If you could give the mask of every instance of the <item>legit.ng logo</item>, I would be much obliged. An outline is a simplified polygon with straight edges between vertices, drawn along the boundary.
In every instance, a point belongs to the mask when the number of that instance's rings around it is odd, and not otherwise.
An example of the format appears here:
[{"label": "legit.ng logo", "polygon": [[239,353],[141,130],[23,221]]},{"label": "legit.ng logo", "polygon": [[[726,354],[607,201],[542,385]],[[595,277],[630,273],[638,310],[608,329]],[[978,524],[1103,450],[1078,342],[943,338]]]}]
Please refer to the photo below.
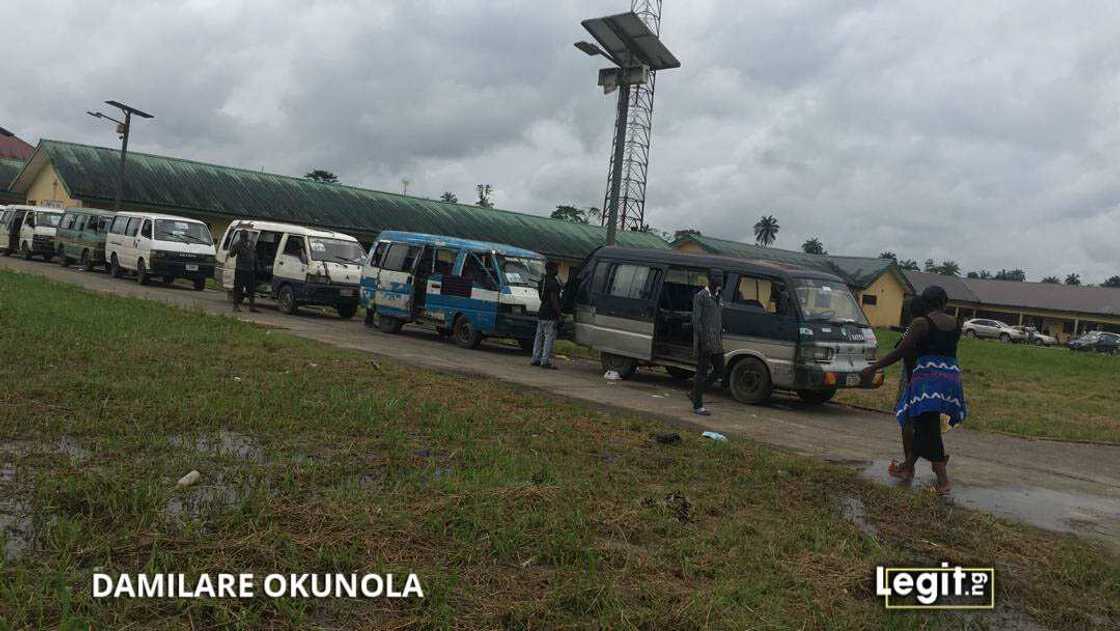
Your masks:
[{"label": "legit.ng logo", "polygon": [[880,566],[876,568],[876,596],[883,596],[886,609],[993,609],[995,605],[995,568],[978,568],[950,567],[948,563],[942,563],[940,567],[888,567]]}]

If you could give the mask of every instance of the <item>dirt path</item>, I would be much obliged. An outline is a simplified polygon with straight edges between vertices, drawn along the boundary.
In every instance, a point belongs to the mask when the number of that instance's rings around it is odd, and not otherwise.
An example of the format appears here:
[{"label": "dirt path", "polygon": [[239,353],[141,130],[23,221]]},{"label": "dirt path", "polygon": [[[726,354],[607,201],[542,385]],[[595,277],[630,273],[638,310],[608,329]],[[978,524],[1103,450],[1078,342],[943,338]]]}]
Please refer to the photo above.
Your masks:
[{"label": "dirt path", "polygon": [[[780,395],[768,406],[744,406],[721,394],[710,396],[711,418],[693,416],[685,385],[671,379],[661,371],[643,370],[629,382],[605,382],[596,363],[579,360],[560,361],[561,371],[530,369],[525,355],[509,347],[488,344],[479,350],[464,350],[421,329],[389,335],[367,329],[357,320],[348,322],[311,312],[293,317],[282,314],[266,303],[261,314],[240,313],[241,319],[288,329],[291,333],[346,348],[357,349],[430,369],[488,376],[595,404],[655,415],[688,431],[714,430],[731,436],[745,436],[793,451],[858,468],[869,478],[892,484],[885,474],[886,462],[900,453],[897,424],[891,416],[831,405],[811,407]],[[1120,550],[1120,447],[1028,440],[975,432],[962,427],[946,435],[946,449],[953,455],[951,471],[955,478],[954,502],[1051,530],[1076,533],[1103,541]],[[194,292],[186,287],[143,287],[132,281],[114,280],[102,273],[85,273],[55,265],[0,256],[0,268],[29,272],[107,293],[134,296],[218,314],[230,314],[224,293],[213,291]],[[921,464],[916,489],[933,479],[927,468]]]}]

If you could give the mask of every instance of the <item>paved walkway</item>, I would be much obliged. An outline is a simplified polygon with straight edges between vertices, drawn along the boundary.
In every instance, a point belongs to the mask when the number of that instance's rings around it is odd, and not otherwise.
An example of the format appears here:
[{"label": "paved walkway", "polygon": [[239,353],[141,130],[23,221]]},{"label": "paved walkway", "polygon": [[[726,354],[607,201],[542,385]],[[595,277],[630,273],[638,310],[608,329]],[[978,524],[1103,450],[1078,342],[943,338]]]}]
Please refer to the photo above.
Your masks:
[{"label": "paved walkway", "polygon": [[[266,301],[260,314],[239,313],[241,319],[288,329],[292,334],[436,370],[482,375],[595,404],[655,415],[688,431],[715,430],[731,437],[742,436],[807,455],[859,468],[866,476],[891,484],[885,473],[886,462],[899,453],[897,422],[889,415],[855,410],[838,405],[812,407],[780,395],[767,406],[745,406],[717,393],[710,397],[711,418],[693,416],[685,386],[657,370],[644,370],[628,382],[606,382],[597,363],[581,360],[560,361],[561,371],[529,369],[526,356],[513,348],[486,343],[479,350],[464,350],[421,329],[389,335],[367,329],[360,320],[346,321],[313,312],[291,317],[278,312]],[[1050,529],[1097,538],[1120,551],[1120,447],[1019,439],[977,432],[962,427],[946,435],[947,450],[952,454],[953,502]],[[0,267],[38,274],[101,292],[140,297],[228,316],[225,293],[209,290],[197,293],[184,285],[172,287],[141,287],[135,281],[115,280],[100,272],[85,273],[51,264],[0,256]],[[917,486],[933,479],[927,468],[921,464]]]}]

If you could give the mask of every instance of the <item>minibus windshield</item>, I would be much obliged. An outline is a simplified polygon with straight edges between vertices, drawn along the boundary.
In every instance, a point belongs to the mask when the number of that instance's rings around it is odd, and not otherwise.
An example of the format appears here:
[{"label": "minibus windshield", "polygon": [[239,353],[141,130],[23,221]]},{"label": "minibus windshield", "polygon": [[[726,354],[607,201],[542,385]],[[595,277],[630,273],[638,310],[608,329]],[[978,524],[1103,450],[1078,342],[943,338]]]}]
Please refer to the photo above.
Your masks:
[{"label": "minibus windshield", "polygon": [[154,239],[164,241],[175,241],[208,245],[213,245],[212,237],[206,225],[201,223],[188,221],[167,219],[156,219]]},{"label": "minibus windshield", "polygon": [[536,287],[546,271],[543,260],[529,258],[498,255],[498,262],[506,284],[513,286]]},{"label": "minibus windshield", "polygon": [[61,220],[63,214],[57,213],[37,213],[37,223],[40,225],[50,227],[57,227]]},{"label": "minibus windshield", "polygon": [[846,285],[839,282],[818,279],[802,278],[796,280],[795,292],[806,321],[824,321],[839,324],[847,323],[868,326],[866,318]]},{"label": "minibus windshield", "polygon": [[313,260],[351,264],[361,264],[364,258],[364,252],[358,243],[344,240],[327,238],[311,237],[309,241],[311,256]]}]

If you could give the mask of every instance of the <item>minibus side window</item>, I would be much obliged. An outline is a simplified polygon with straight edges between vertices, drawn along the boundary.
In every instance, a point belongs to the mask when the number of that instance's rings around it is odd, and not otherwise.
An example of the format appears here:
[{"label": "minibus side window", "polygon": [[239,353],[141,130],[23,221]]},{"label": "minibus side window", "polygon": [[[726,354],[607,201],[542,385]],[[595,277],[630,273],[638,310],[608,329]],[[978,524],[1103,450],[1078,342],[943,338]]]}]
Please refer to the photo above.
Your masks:
[{"label": "minibus side window", "polygon": [[306,264],[307,258],[304,245],[304,241],[302,237],[291,235],[289,234],[285,244],[284,253],[286,255],[296,257],[302,262]]},{"label": "minibus side window", "polygon": [[463,278],[468,279],[482,287],[487,289],[494,290],[498,288],[497,284],[486,264],[490,259],[489,254],[484,254],[472,252],[468,253],[463,266],[462,273]]},{"label": "minibus side window", "polygon": [[126,236],[131,237],[135,237],[138,231],[140,223],[140,218],[134,217],[129,219],[126,225],[125,232]]},{"label": "minibus side window", "polygon": [[608,291],[610,295],[618,297],[643,300],[647,300],[652,297],[653,289],[656,285],[657,275],[655,270],[645,266],[626,264],[615,265]]},{"label": "minibus side window", "polygon": [[592,293],[601,293],[605,292],[608,275],[610,271],[610,264],[606,262],[599,262],[596,266],[594,273],[592,284]]},{"label": "minibus side window", "polygon": [[115,217],[111,226],[110,231],[113,234],[124,234],[126,225],[128,220],[127,216],[119,216]]},{"label": "minibus side window", "polygon": [[151,239],[153,234],[152,229],[152,224],[151,220],[144,220],[141,232],[141,236]]},{"label": "minibus side window", "polygon": [[453,272],[453,268],[457,257],[457,251],[446,248],[437,248],[434,263],[434,274],[440,274],[444,276],[451,276]]},{"label": "minibus side window", "polygon": [[60,224],[60,229],[70,229],[74,226],[75,215],[67,213]]},{"label": "minibus side window", "polygon": [[403,261],[402,268],[398,271],[413,272],[417,259],[423,251],[423,248],[419,246],[408,246],[408,249]]},{"label": "minibus side window", "polygon": [[739,275],[736,288],[731,297],[734,304],[742,306],[752,310],[779,315],[788,315],[789,307],[785,284],[770,278]]},{"label": "minibus side window", "polygon": [[232,242],[234,242],[233,237],[235,233],[240,232],[240,230],[227,230],[225,238],[220,248],[224,251],[229,249]]}]

